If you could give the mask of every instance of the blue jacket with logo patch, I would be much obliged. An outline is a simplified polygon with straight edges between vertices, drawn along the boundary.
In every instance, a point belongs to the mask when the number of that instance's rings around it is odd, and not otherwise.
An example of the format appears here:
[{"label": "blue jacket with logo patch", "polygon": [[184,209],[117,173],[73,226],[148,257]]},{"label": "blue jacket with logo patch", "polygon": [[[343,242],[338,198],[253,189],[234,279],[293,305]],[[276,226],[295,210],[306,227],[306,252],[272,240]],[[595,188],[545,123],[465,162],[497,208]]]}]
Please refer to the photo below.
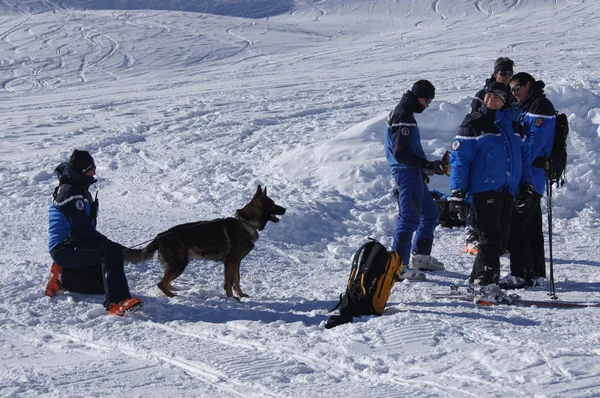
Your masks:
[{"label": "blue jacket with logo patch", "polygon": [[409,168],[423,168],[427,165],[427,160],[422,147],[419,128],[414,117],[414,113],[421,113],[425,109],[418,101],[412,92],[409,91],[404,94],[399,103],[390,114],[387,121],[388,125],[386,132],[385,144],[386,156],[388,164],[393,174],[396,171]]},{"label": "blue jacket with logo patch", "polygon": [[452,145],[453,150],[450,157],[451,168],[450,187],[452,191],[461,190],[471,194],[488,191],[507,191],[514,196],[519,192],[519,185],[532,182],[530,165],[526,162],[528,151],[520,135],[515,132],[510,116],[510,111],[502,110],[495,111],[482,107],[480,112],[472,113],[466,116]]},{"label": "blue jacket with logo patch", "polygon": [[533,185],[536,192],[543,196],[545,192],[546,184],[546,173],[544,167],[544,157],[551,155],[556,126],[556,114],[554,106],[546,97],[543,90],[545,86],[544,81],[537,81],[532,88],[529,96],[521,105],[521,112],[518,119],[519,123],[524,127],[525,141],[529,151],[527,159],[528,163],[532,165],[532,171]]},{"label": "blue jacket with logo patch", "polygon": [[88,187],[97,181],[94,178],[72,170],[67,163],[62,163],[55,169],[55,173],[59,179],[59,185],[53,193],[53,200],[49,207],[49,240],[48,244],[49,252],[53,250],[58,244],[69,241],[77,241],[93,239],[108,239],[96,230],[98,204],[97,200],[93,200]]}]

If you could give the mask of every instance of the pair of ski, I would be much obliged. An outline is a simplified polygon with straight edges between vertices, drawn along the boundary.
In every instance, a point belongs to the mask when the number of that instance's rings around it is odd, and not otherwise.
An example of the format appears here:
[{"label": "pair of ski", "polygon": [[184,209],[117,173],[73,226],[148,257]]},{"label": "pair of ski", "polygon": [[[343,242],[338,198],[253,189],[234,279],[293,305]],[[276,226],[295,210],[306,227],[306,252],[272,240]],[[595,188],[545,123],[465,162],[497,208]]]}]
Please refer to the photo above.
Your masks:
[{"label": "pair of ski", "polygon": [[552,308],[577,308],[600,307],[600,302],[591,302],[587,303],[581,302],[569,302],[545,300],[523,300],[518,294],[508,294],[503,290],[500,289],[484,295],[477,293],[471,290],[463,291],[457,286],[453,285],[449,294],[432,294],[433,298],[438,299],[444,299],[464,301],[473,303],[480,306],[486,306],[507,305],[525,307]]}]

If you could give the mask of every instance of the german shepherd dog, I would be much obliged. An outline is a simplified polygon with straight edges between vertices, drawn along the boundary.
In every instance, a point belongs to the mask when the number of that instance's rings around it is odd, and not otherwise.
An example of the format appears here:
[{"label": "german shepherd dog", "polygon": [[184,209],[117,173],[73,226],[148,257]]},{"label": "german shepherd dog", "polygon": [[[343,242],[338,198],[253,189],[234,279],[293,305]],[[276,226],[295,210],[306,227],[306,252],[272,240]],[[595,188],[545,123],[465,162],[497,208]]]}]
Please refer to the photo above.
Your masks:
[{"label": "german shepherd dog", "polygon": [[249,297],[240,288],[240,264],[242,260],[253,248],[255,243],[259,236],[257,231],[263,230],[269,221],[276,223],[280,221],[277,216],[285,214],[286,209],[276,204],[272,199],[267,196],[267,188],[262,189],[259,185],[251,201],[242,208],[236,211],[235,218],[231,217],[178,225],[157,235],[149,245],[142,249],[124,249],[124,260],[133,263],[139,263],[151,259],[158,250],[159,260],[164,270],[164,275],[157,285],[164,294],[170,297],[176,296],[171,290],[177,290],[170,284],[181,275],[191,260],[195,258],[207,259],[224,263],[224,289],[228,297],[233,297],[234,289],[238,297]]}]

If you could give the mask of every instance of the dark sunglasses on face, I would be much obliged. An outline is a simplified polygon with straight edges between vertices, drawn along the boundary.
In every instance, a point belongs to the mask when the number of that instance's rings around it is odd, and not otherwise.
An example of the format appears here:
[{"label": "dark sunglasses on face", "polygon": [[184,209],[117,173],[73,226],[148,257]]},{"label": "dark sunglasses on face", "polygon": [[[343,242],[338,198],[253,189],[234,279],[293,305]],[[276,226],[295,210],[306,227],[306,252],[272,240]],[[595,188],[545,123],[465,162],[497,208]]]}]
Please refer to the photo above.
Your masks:
[{"label": "dark sunglasses on face", "polygon": [[425,103],[429,105],[433,100],[434,99],[427,98],[423,100],[425,101]]},{"label": "dark sunglasses on face", "polygon": [[521,86],[522,85],[518,84],[514,86],[510,89],[512,93],[516,93],[520,91],[521,87]]},{"label": "dark sunglasses on face", "polygon": [[511,71],[502,71],[498,72],[501,76],[505,77],[509,76],[507,77],[511,77],[513,76],[513,72]]}]

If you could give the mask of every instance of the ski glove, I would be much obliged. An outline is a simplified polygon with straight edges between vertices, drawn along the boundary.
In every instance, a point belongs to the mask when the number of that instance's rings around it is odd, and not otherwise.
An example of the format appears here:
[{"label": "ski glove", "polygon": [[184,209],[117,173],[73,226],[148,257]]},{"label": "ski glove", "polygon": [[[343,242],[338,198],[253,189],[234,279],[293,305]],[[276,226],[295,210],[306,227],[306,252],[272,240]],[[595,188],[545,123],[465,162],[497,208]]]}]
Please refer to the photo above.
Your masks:
[{"label": "ski glove", "polygon": [[436,161],[431,161],[426,163],[425,168],[423,168],[423,173],[428,176],[434,175],[443,175],[445,174],[444,167],[444,162],[440,160],[434,160]]},{"label": "ski glove", "polygon": [[422,169],[422,176],[425,183],[428,184],[430,183],[430,179],[428,174],[426,174],[424,170],[426,169]]},{"label": "ski glove", "polygon": [[520,189],[514,200],[514,205],[517,213],[521,214],[526,213],[533,207],[535,201],[534,194],[534,187],[530,183],[520,184]]},{"label": "ski glove", "polygon": [[465,201],[466,192],[462,190],[452,190],[452,196],[448,197],[449,207],[449,211],[452,216],[456,215],[457,218],[462,221],[466,220],[467,208],[467,204]]}]

